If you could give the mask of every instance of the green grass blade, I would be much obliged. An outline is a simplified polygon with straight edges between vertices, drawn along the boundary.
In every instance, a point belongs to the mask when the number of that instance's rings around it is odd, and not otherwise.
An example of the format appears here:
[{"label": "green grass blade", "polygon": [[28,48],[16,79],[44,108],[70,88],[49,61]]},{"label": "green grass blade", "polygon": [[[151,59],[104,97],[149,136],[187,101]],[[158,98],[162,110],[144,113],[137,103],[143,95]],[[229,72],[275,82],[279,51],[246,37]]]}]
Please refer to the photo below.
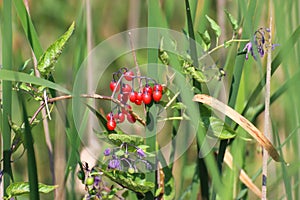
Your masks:
[{"label": "green grass blade", "polygon": [[189,2],[189,0],[185,0],[186,9],[186,13],[188,29],[189,38],[190,46],[190,51],[191,57],[193,61],[194,66],[197,68],[199,67],[197,52],[195,37],[194,31],[192,18],[191,14],[191,10]]},{"label": "green grass blade", "polygon": [[[288,80],[279,88],[273,93],[270,99],[270,103],[272,104],[273,103],[281,96],[286,92],[289,87],[295,85],[299,82],[300,76],[300,71],[298,71],[295,75]],[[255,121],[260,114],[264,111],[265,106],[263,103],[263,105],[259,107],[257,111],[255,113],[250,121],[253,122]]]},{"label": "green grass blade", "polygon": [[[147,111],[146,122],[147,123],[146,130],[146,135],[148,136],[146,139],[146,143],[150,148],[149,147],[149,152],[156,152],[156,124],[150,125],[148,124],[152,123],[156,123],[156,118],[158,111],[157,107],[154,105],[155,106],[147,107]],[[160,13],[159,2],[155,0],[149,1],[148,2],[148,27],[160,27],[160,23],[159,18]],[[148,49],[148,64],[150,64],[153,66],[149,66],[147,70],[147,76],[157,79],[158,75],[157,71],[157,67],[158,60],[157,51],[154,49]],[[157,185],[156,184],[157,183],[156,178],[156,172],[151,172],[153,173],[147,173],[147,181],[155,183],[155,185],[154,189],[152,192],[152,194],[148,192],[146,195],[146,198],[153,198],[156,192]],[[153,34],[153,31],[148,31],[148,42],[149,44],[154,42],[155,41],[159,41],[158,36],[159,35]],[[156,159],[152,162],[157,163]]]},{"label": "green grass blade", "polygon": [[[285,188],[285,190],[287,197],[288,200],[292,200],[293,199],[292,197],[291,180],[289,176],[288,175],[288,170],[286,165],[283,161],[281,164],[283,180]],[[281,146],[281,144],[279,134],[276,126],[273,122],[273,135],[275,135],[277,141],[279,146]],[[281,147],[279,150],[280,157],[281,156],[283,159],[283,152]]]},{"label": "green grass blade", "polygon": [[40,43],[35,29],[32,22],[31,18],[27,12],[26,8],[24,4],[23,0],[15,0],[13,1],[18,15],[23,28],[26,36],[36,57],[38,58],[42,55],[43,51],[43,50]]},{"label": "green grass blade", "polygon": [[[9,123],[9,119],[11,119],[12,109],[12,83],[9,81],[2,81],[2,95],[3,101],[2,108],[2,131],[3,145],[2,149],[3,153],[3,166],[4,176],[3,180],[4,184],[4,192],[10,183],[10,181],[13,177],[11,166],[11,154],[10,150],[11,142],[11,131]],[[12,9],[12,5],[10,0],[3,0],[3,10],[2,23],[3,21],[2,28],[2,50],[3,48],[2,55],[3,69],[8,70],[12,70],[12,15],[11,13]]]},{"label": "green grass blade", "polygon": [[25,73],[12,71],[6,70],[0,70],[0,80],[9,81],[23,82],[32,84],[44,86],[48,88],[49,88],[62,92],[66,94],[71,94],[71,92],[61,86],[57,84],[44,79],[33,76],[30,75]]},{"label": "green grass blade", "polygon": [[25,126],[25,144],[27,151],[27,164],[28,176],[30,191],[30,199],[33,200],[38,200],[39,198],[39,192],[38,179],[36,162],[35,153],[33,143],[33,139],[30,126],[28,121],[28,117],[24,102],[24,101],[21,97],[20,100],[22,107],[23,118]]}]

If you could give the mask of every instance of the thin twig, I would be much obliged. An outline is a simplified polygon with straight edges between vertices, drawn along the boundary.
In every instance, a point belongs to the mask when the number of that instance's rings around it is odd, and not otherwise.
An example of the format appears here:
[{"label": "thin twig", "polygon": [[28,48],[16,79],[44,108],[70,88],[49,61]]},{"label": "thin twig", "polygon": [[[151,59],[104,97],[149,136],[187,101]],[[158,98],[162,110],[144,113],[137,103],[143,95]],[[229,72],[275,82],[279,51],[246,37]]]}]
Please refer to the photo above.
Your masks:
[{"label": "thin twig", "polygon": [[134,50],[134,48],[133,41],[131,36],[131,32],[129,32],[128,35],[129,35],[129,39],[130,45],[132,52],[132,54],[136,68],[136,72],[137,76],[141,76],[141,75],[138,64],[136,54]]},{"label": "thin twig", "polygon": [[[264,124],[264,133],[267,138],[270,137],[270,132],[269,134],[270,128],[270,110],[269,112],[270,106],[270,99],[271,71],[271,61],[272,63],[271,56],[271,47],[267,47],[267,54],[268,52],[267,59],[266,79],[265,99],[265,105]],[[268,152],[263,149],[263,154],[262,173],[262,199],[265,200],[267,199],[267,176],[268,156],[269,158]],[[270,31],[269,44],[271,44],[271,40],[272,36],[271,34],[272,30],[272,15],[271,15],[270,16],[270,23],[269,27]],[[271,7],[270,8],[270,14],[271,14]]]},{"label": "thin twig", "polygon": [[[79,96],[82,98],[87,98],[105,100],[111,101],[113,102],[122,108],[126,110],[138,121],[144,126],[146,125],[146,122],[138,115],[126,106],[123,104],[118,100],[113,98],[114,97],[100,95],[98,94],[83,94]],[[57,101],[71,99],[74,97],[70,95],[65,95],[63,96],[56,97],[52,98],[49,98],[47,102],[48,104],[53,103]],[[44,103],[42,103],[38,109],[36,111],[32,117],[30,121],[30,124],[32,124],[34,120],[40,112],[44,108],[46,104]]]}]

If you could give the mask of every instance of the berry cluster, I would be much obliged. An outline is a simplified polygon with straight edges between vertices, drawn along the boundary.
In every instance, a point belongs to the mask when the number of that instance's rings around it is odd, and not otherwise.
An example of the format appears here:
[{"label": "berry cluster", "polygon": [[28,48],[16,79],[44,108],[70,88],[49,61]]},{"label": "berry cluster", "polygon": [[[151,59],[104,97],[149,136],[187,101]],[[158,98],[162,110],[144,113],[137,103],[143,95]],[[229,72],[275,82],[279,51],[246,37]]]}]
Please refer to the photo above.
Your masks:
[{"label": "berry cluster", "polygon": [[[121,109],[117,105],[111,112],[107,114],[107,126],[108,130],[114,130],[117,123],[122,123],[126,117],[129,122],[133,123],[137,120],[133,115],[127,112],[127,110],[131,110],[131,106],[128,104],[129,102],[138,105],[144,104],[145,105],[151,105],[151,103],[156,102],[156,103],[160,101],[162,97],[163,91],[163,87],[151,78],[143,76],[136,76],[133,71],[130,71],[126,68],[122,68],[113,74],[113,78],[110,84],[110,88],[112,92],[112,96],[118,93],[117,98],[122,104],[126,106],[127,109]],[[136,92],[134,89],[135,79],[139,79],[139,88]],[[146,84],[142,85],[143,81]],[[117,112],[112,112],[117,109]]]}]

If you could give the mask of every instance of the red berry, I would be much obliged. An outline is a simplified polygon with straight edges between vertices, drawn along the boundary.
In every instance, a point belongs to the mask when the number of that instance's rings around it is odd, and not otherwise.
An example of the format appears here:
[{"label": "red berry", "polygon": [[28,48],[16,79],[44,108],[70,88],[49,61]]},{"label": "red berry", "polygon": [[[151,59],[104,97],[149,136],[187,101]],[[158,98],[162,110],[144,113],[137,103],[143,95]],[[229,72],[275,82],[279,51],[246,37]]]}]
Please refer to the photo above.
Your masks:
[{"label": "red berry", "polygon": [[128,94],[121,94],[121,92],[118,96],[118,100],[123,104],[126,104],[128,100],[129,96]]},{"label": "red berry", "polygon": [[129,95],[129,100],[134,103],[136,99],[137,93],[136,91],[132,91]]},{"label": "red berry", "polygon": [[122,123],[125,119],[125,115],[121,112],[119,112],[114,115],[114,119],[116,119],[118,123]]},{"label": "red berry", "polygon": [[145,105],[146,103],[146,105],[151,103],[152,99],[151,95],[149,94],[151,93],[145,92],[143,95],[143,101]]},{"label": "red berry", "polygon": [[131,123],[135,123],[136,119],[132,114],[128,113],[127,114],[127,120]]},{"label": "red berry", "polygon": [[153,95],[153,99],[155,102],[159,102],[160,101],[162,97],[162,93],[161,92],[157,90],[158,91],[154,91]]},{"label": "red berry", "polygon": [[124,77],[127,81],[131,81],[133,79],[134,73],[132,71],[128,71],[124,73]]},{"label": "red berry", "polygon": [[150,94],[151,96],[152,92],[152,89],[147,83],[143,89],[143,93],[147,93],[146,92]]},{"label": "red berry", "polygon": [[137,99],[135,101],[136,106],[137,105],[141,105],[142,103],[143,102]]},{"label": "red berry", "polygon": [[153,91],[158,91],[162,92],[163,90],[163,89],[162,85],[158,84],[155,84],[153,87]]},{"label": "red berry", "polygon": [[143,100],[143,94],[140,92],[138,92],[136,96],[136,100],[141,101]]},{"label": "red berry", "polygon": [[129,94],[132,90],[131,86],[128,84],[123,84],[122,88],[122,92],[126,94],[127,92]]},{"label": "red berry", "polygon": [[[120,87],[120,85],[117,86],[117,82],[113,80],[110,82],[110,89],[111,89],[111,91],[114,91],[115,89],[116,88],[116,91],[118,91]],[[117,87],[117,88],[116,87]]]},{"label": "red berry", "polygon": [[111,112],[107,114],[106,118],[108,121],[113,119],[114,117],[112,112]]},{"label": "red berry", "polygon": [[107,129],[111,131],[115,129],[116,128],[116,124],[115,120],[109,120],[107,123]]}]

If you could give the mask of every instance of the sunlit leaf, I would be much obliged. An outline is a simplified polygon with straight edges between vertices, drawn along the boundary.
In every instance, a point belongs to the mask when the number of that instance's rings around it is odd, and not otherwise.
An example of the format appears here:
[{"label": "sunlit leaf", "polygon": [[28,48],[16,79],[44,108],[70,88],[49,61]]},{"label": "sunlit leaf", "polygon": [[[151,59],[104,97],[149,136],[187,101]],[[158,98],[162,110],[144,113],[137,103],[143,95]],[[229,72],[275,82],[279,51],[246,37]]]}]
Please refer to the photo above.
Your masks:
[{"label": "sunlit leaf", "polygon": [[147,182],[144,174],[142,173],[136,173],[130,174],[126,172],[120,171],[116,171],[102,170],[107,168],[103,165],[101,170],[105,176],[106,176],[123,187],[138,193],[144,194],[148,192],[149,191],[153,190],[154,186],[155,186],[153,182]]},{"label": "sunlit leaf", "polygon": [[[30,193],[30,189],[29,184],[28,182],[16,182],[9,185],[6,190],[7,196],[7,197],[5,198],[10,199],[11,197],[18,196],[25,194],[29,194]],[[48,193],[52,191],[58,187],[58,185],[47,185],[40,183],[39,182],[38,189],[40,193]]]},{"label": "sunlit leaf", "polygon": [[211,39],[207,30],[203,33],[199,32],[198,33],[200,36],[203,42],[202,44],[201,42],[201,45],[205,52],[206,51],[210,48],[211,43]]},{"label": "sunlit leaf", "polygon": [[212,116],[208,117],[203,117],[203,121],[205,126],[207,129],[212,131],[214,136],[219,138],[222,139],[230,139],[235,137],[236,136],[236,132],[228,125],[220,119],[216,117]]},{"label": "sunlit leaf", "polygon": [[23,82],[32,84],[39,85],[56,90],[62,92],[66,94],[72,94],[68,90],[59,85],[44,79],[33,76],[30,75],[25,73],[12,71],[8,70],[1,69],[0,72],[0,80],[6,80],[19,82]]},{"label": "sunlit leaf", "polygon": [[190,67],[185,67],[184,69],[184,73],[187,74],[191,75],[193,79],[194,78],[197,82],[201,83],[205,83],[209,81],[207,77],[206,77],[202,71],[198,70],[192,66]]},{"label": "sunlit leaf", "polygon": [[119,146],[124,143],[125,143],[137,146],[140,145],[144,144],[144,138],[141,137],[136,135],[117,134],[110,134],[107,136],[109,141],[111,141],[114,145]]},{"label": "sunlit leaf", "polygon": [[228,19],[229,20],[232,27],[235,32],[238,28],[238,23],[236,19],[226,10],[224,10]]},{"label": "sunlit leaf", "polygon": [[221,29],[219,25],[212,19],[207,15],[205,15],[205,16],[209,22],[211,27],[214,31],[217,37],[219,37],[221,34]]},{"label": "sunlit leaf", "polygon": [[41,57],[38,62],[38,66],[37,67],[42,76],[48,76],[50,72],[52,72],[54,69],[54,64],[57,62],[58,58],[61,54],[66,44],[66,43],[69,39],[74,31],[75,27],[75,22],[73,22],[67,31],[57,40],[51,45],[50,46]]}]

